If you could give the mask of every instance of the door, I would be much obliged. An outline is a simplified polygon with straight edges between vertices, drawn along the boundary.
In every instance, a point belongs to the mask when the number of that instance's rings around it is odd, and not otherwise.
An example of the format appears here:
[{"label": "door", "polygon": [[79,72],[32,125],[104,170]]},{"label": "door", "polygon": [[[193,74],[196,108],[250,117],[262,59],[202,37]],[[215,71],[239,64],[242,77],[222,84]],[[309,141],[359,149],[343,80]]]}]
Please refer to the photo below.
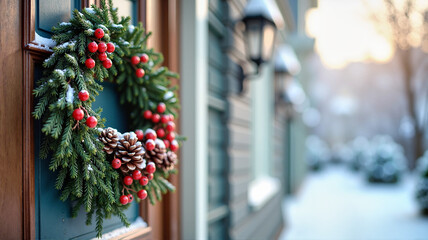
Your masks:
[{"label": "door", "polygon": [[[41,135],[39,122],[32,119],[31,114],[33,101],[31,93],[35,82],[40,78],[42,71],[42,61],[50,55],[48,48],[38,45],[39,40],[43,38],[49,38],[51,34],[50,30],[56,23],[69,20],[74,9],[81,9],[93,3],[97,4],[99,0],[24,0],[24,12],[23,16],[24,26],[23,44],[24,48],[24,91],[23,95],[24,123],[24,139],[28,139],[27,145],[23,144],[22,170],[23,174],[23,234],[25,239],[90,239],[96,236],[94,223],[90,226],[85,225],[86,215],[83,208],[76,218],[70,218],[70,202],[60,202],[59,197],[59,192],[54,189],[56,174],[48,170],[49,160],[39,160],[38,153]],[[128,219],[132,222],[142,217],[149,227],[142,227],[120,236],[128,239],[160,239],[166,236],[178,236],[177,220],[178,216],[176,208],[170,210],[176,215],[167,213],[163,210],[179,205],[173,203],[177,199],[167,195],[162,202],[158,203],[156,207],[149,206],[148,200],[139,205],[134,202],[126,212]],[[98,97],[92,108],[104,107],[103,116],[110,121],[105,124],[116,128],[121,132],[131,130],[127,127],[127,115],[119,104],[117,92],[113,84],[103,83],[104,90]],[[138,0],[113,0],[114,5],[120,8],[119,14],[125,16],[131,16],[133,23],[149,21],[153,22],[164,14],[160,8],[150,13],[150,18],[146,14],[146,8],[154,1]],[[123,226],[118,218],[113,218],[104,221],[104,233],[109,232]],[[164,30],[155,33],[159,37],[166,37],[167,33],[171,35],[168,31]],[[164,57],[176,56],[176,48],[166,53]],[[171,60],[166,65],[175,62]],[[26,130],[28,133],[25,137]]]},{"label": "door", "polygon": [[[35,221],[36,239],[89,239],[96,236],[94,224],[95,220],[92,221],[92,225],[86,225],[86,213],[82,207],[76,218],[71,218],[71,206],[69,201],[63,202],[59,200],[60,192],[53,187],[57,174],[49,170],[49,165],[50,159],[39,159],[39,152],[42,134],[40,121],[34,121],[34,142],[35,182]],[[36,3],[36,14],[35,33],[41,37],[49,38],[51,34],[50,29],[59,22],[68,21],[74,9],[81,9],[81,2],[74,0],[62,0],[60,4],[52,4],[58,0],[38,0]],[[121,132],[129,131],[126,117],[128,115],[119,104],[119,97],[114,84],[103,82],[104,89],[97,98],[97,100],[93,105],[93,109],[103,107],[103,112],[102,116],[109,120],[106,125],[117,129]],[[120,14],[130,16],[135,24],[137,22],[136,7],[137,2],[128,0],[115,0],[113,3],[121,8]],[[104,233],[112,231],[123,226],[118,216],[110,219],[106,219],[103,225]],[[131,222],[136,221],[139,216],[139,205],[134,201],[129,208],[124,212]],[[36,63],[34,70],[34,83],[41,77],[43,69],[41,63]]]}]

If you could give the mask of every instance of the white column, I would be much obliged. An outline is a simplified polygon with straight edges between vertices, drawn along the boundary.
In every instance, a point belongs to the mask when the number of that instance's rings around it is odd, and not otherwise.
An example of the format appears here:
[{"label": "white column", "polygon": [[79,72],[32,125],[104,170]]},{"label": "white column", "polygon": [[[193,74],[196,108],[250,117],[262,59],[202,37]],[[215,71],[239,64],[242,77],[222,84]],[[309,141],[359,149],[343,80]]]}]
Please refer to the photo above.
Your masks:
[{"label": "white column", "polygon": [[181,2],[180,62],[181,102],[182,107],[181,114],[181,133],[187,137],[187,141],[183,144],[182,150],[180,179],[181,178],[180,188],[181,202],[181,219],[180,223],[182,239],[207,239],[207,230],[208,226],[207,221],[207,203],[208,147],[208,110],[207,106],[208,86],[208,0],[185,0]]}]

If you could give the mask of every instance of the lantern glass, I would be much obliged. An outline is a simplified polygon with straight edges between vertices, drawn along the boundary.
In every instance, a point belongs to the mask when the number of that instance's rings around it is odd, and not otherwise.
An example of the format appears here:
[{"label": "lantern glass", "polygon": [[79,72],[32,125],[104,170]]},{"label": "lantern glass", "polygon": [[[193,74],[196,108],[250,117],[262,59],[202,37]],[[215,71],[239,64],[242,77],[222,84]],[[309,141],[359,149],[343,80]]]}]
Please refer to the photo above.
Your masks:
[{"label": "lantern glass", "polygon": [[245,35],[246,33],[247,48],[247,52],[248,58],[255,62],[260,62],[261,54],[262,38],[261,34],[262,24],[260,20],[258,19],[250,19],[246,22]]},{"label": "lantern glass", "polygon": [[263,29],[263,45],[261,53],[262,55],[261,57],[263,61],[269,61],[271,58],[273,50],[275,38],[275,35],[276,29],[274,25],[269,23],[265,23]]}]

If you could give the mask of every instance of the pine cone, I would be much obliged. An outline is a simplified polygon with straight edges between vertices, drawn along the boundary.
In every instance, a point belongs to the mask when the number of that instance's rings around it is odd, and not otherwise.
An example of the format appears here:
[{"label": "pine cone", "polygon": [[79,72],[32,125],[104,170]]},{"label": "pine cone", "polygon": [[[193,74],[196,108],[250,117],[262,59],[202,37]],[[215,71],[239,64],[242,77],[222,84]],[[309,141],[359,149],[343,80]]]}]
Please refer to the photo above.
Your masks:
[{"label": "pine cone", "polygon": [[157,167],[162,165],[164,161],[164,160],[167,156],[166,152],[166,148],[162,140],[157,139],[155,142],[155,148],[151,151],[146,151],[145,156],[146,159],[155,163]]},{"label": "pine cone", "polygon": [[109,127],[107,128],[102,130],[99,137],[99,140],[104,143],[104,147],[103,150],[109,154],[112,154],[116,148],[118,144],[119,139],[119,135],[116,129]]},{"label": "pine cone", "polygon": [[120,169],[123,173],[127,173],[136,169],[141,170],[145,168],[145,159],[143,158],[145,151],[142,145],[138,140],[137,136],[133,133],[125,133],[119,141],[115,155],[122,160],[123,163]]},{"label": "pine cone", "polygon": [[165,158],[165,159],[162,166],[165,171],[168,171],[174,169],[174,168],[177,163],[178,158],[176,154],[172,151],[168,151],[170,152],[167,152],[167,158]]}]

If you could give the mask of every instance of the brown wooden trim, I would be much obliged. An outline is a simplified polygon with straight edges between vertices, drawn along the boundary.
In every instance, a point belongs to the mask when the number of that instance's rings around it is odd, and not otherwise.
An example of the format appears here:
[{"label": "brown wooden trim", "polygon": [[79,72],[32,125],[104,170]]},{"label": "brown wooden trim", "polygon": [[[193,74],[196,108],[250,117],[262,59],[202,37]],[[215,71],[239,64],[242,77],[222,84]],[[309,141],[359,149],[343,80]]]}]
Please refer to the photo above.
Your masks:
[{"label": "brown wooden trim", "polygon": [[[179,18],[179,12],[180,0],[168,0],[168,6],[164,7],[162,11],[168,13],[164,18],[163,27],[161,28],[167,31],[162,33],[162,39],[164,39],[163,48],[166,66],[172,71],[179,72]],[[176,186],[176,193],[169,193],[165,196],[164,203],[163,219],[165,223],[164,226],[168,227],[165,231],[164,239],[178,240],[180,237],[179,217],[180,219],[180,195],[179,174],[170,176],[170,182]],[[179,85],[180,80],[175,78],[172,82],[173,85]],[[176,120],[177,129],[180,129],[180,119]],[[179,163],[178,167],[180,167]]]},{"label": "brown wooden trim", "polygon": [[89,7],[93,4],[96,5],[97,5],[98,1],[94,0],[81,0],[81,6],[82,8]]},{"label": "brown wooden trim", "polygon": [[138,5],[138,21],[143,23],[143,27],[146,28],[147,18],[147,1],[145,0],[139,0]]},{"label": "brown wooden trim", "polygon": [[23,203],[24,239],[35,239],[35,186],[34,180],[35,176],[34,167],[34,149],[33,126],[33,121],[31,115],[33,103],[32,93],[34,78],[33,74],[34,64],[37,58],[37,55],[33,55],[30,51],[24,51],[23,78],[23,104],[22,108],[23,122],[23,161],[22,165],[23,183]]},{"label": "brown wooden trim", "polygon": [[24,4],[23,23],[23,48],[26,46],[35,39],[35,0],[24,0]]},{"label": "brown wooden trim", "polygon": [[37,62],[41,62],[52,53],[48,51],[29,46],[28,44],[33,42],[35,38],[35,0],[24,0],[23,21],[23,61],[22,72],[23,70],[23,103],[22,107],[23,125],[23,130],[22,137],[23,141],[22,150],[23,154],[22,161],[22,175],[23,207],[23,235],[24,239],[35,239],[35,183],[34,142],[34,138],[33,134],[34,130],[33,125],[33,119],[31,114],[33,110],[33,97],[32,93],[34,81],[34,64]]},{"label": "brown wooden trim", "polygon": [[45,58],[50,55],[51,52],[35,48],[27,48],[24,49],[23,74],[23,104],[22,108],[23,122],[23,136],[22,134],[23,142],[23,167],[22,171],[23,177],[23,210],[24,232],[24,239],[35,239],[35,173],[34,138],[33,133],[34,131],[32,114],[34,105],[32,92],[34,87],[34,65],[37,63],[42,63]]},{"label": "brown wooden trim", "polygon": [[0,132],[1,139],[0,142],[0,162],[3,166],[0,170],[0,239],[21,239],[24,237],[23,232],[23,220],[24,214],[22,205],[23,203],[22,184],[22,147],[23,143],[22,108],[23,101],[22,96],[22,66],[23,62],[22,45],[22,38],[23,24],[22,20],[24,5],[23,1],[17,0],[0,0],[0,10],[2,18],[0,26],[1,31],[0,36]]}]

